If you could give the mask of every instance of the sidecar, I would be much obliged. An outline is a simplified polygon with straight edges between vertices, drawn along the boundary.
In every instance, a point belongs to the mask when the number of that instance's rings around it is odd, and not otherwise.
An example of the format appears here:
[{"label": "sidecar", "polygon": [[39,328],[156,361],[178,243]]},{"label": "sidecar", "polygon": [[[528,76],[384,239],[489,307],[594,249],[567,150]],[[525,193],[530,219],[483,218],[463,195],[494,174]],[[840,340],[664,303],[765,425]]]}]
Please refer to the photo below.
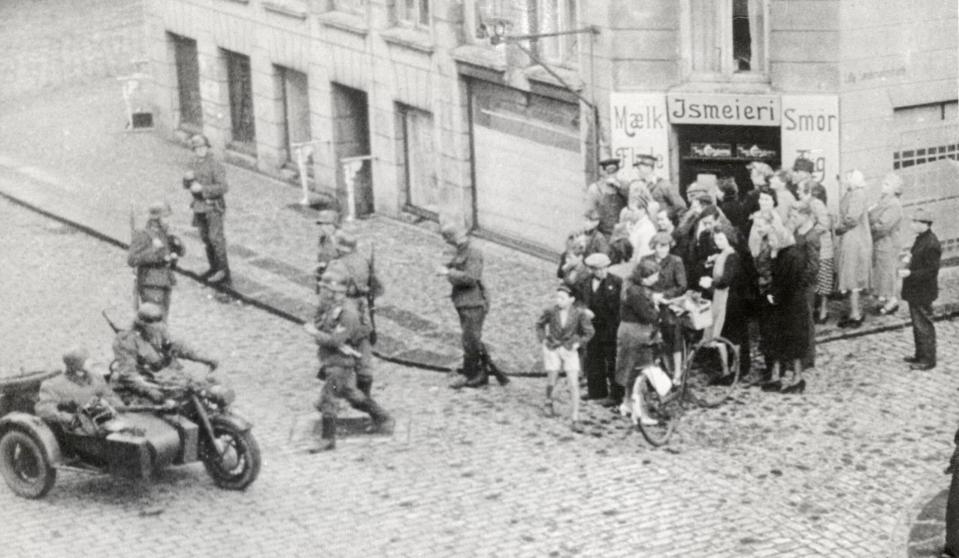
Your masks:
[{"label": "sidecar", "polygon": [[48,493],[55,483],[57,470],[65,468],[132,478],[148,479],[154,472],[166,466],[190,463],[198,460],[199,426],[183,417],[175,415],[161,417],[149,412],[121,414],[105,435],[95,436],[66,431],[57,425],[50,425],[34,414],[33,408],[38,397],[40,384],[61,372],[35,372],[11,378],[0,379],[0,474],[13,492],[25,498],[39,498]]}]

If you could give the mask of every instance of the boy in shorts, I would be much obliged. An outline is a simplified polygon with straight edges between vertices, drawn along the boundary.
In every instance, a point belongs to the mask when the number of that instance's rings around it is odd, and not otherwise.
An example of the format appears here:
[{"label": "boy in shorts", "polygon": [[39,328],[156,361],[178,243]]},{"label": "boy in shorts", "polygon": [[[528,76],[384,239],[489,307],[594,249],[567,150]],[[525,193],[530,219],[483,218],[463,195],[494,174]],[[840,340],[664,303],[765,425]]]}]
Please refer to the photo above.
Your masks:
[{"label": "boy in shorts", "polygon": [[571,288],[562,283],[556,290],[555,300],[556,304],[544,310],[536,324],[538,338],[543,347],[544,367],[548,376],[545,410],[549,416],[555,416],[553,405],[553,392],[561,371],[566,372],[571,395],[572,417],[572,426],[575,431],[579,428],[579,386],[580,358],[578,349],[589,341],[594,334],[591,311],[573,303],[574,299]]}]

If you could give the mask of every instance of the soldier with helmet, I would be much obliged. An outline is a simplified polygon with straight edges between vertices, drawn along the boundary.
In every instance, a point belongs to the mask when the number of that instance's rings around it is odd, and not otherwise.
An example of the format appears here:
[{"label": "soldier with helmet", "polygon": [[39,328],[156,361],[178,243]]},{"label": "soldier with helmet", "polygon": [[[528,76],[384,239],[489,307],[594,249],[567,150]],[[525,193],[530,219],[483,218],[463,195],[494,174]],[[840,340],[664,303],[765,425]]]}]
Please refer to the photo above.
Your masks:
[{"label": "soldier with helmet", "polygon": [[194,195],[190,207],[194,214],[193,221],[205,246],[209,269],[201,275],[211,283],[219,283],[227,286],[231,285],[224,226],[225,203],[224,196],[228,191],[225,168],[212,154],[209,141],[203,134],[196,134],[189,141],[195,155],[183,180],[184,186]]},{"label": "soldier with helmet", "polygon": [[437,268],[437,275],[446,277],[452,287],[451,298],[460,320],[464,358],[462,372],[467,378],[464,384],[454,384],[453,387],[479,387],[489,384],[489,374],[493,374],[501,385],[509,384],[509,378],[497,368],[492,361],[482,341],[482,330],[484,321],[489,308],[489,296],[482,281],[483,261],[483,254],[478,248],[472,245],[466,232],[460,225],[448,224],[442,227],[440,232],[445,242],[454,248],[455,252],[448,263]]},{"label": "soldier with helmet", "polygon": [[315,271],[315,275],[317,283],[316,292],[319,293],[321,278],[327,267],[332,260],[338,257],[337,245],[335,236],[339,228],[339,216],[337,211],[330,209],[323,209],[318,212],[315,222],[319,229],[318,241],[317,260]]},{"label": "soldier with helmet", "polygon": [[184,248],[180,239],[170,233],[165,219],[169,214],[169,207],[162,203],[153,203],[149,208],[147,221],[143,229],[135,232],[130,244],[127,261],[128,265],[134,268],[136,277],[136,304],[148,302],[158,305],[162,310],[164,322],[168,318],[171,299],[171,291],[176,282],[173,271],[179,258],[184,255]]},{"label": "soldier with helmet", "polygon": [[369,257],[358,250],[358,240],[350,231],[340,230],[335,235],[337,257],[329,262],[327,269],[343,275],[347,286],[346,297],[353,302],[359,314],[361,323],[371,329],[371,333],[360,342],[361,357],[357,371],[357,384],[360,390],[369,397],[371,393],[373,379],[372,374],[372,345],[375,341],[375,324],[373,314],[375,299],[383,295],[384,286],[375,274],[372,251]]},{"label": "soldier with helmet", "polygon": [[63,355],[64,373],[44,381],[40,386],[39,397],[34,408],[37,415],[45,421],[68,430],[80,430],[92,435],[99,432],[87,432],[86,428],[94,425],[81,423],[77,412],[91,402],[99,398],[112,407],[119,407],[123,403],[109,387],[101,376],[88,370],[89,352],[82,348],[78,347],[69,350]]},{"label": "soldier with helmet", "polygon": [[125,398],[143,397],[154,403],[164,402],[164,395],[152,382],[160,372],[180,373],[182,366],[179,361],[180,358],[205,364],[213,370],[219,365],[217,361],[198,352],[184,343],[171,337],[162,321],[163,315],[161,308],[155,304],[147,302],[141,305],[132,326],[128,329],[119,331],[114,339],[113,346],[115,361],[111,382],[115,390]]},{"label": "soldier with helmet", "polygon": [[357,372],[362,356],[362,345],[370,333],[370,328],[363,324],[354,303],[347,298],[348,277],[334,270],[329,270],[322,276],[320,298],[315,321],[304,323],[304,330],[315,339],[320,365],[318,378],[325,381],[315,407],[321,414],[321,442],[308,451],[315,453],[335,449],[338,407],[337,398],[343,398],[354,408],[369,414],[373,421],[372,432],[391,435],[395,421],[380,405],[357,387]]}]

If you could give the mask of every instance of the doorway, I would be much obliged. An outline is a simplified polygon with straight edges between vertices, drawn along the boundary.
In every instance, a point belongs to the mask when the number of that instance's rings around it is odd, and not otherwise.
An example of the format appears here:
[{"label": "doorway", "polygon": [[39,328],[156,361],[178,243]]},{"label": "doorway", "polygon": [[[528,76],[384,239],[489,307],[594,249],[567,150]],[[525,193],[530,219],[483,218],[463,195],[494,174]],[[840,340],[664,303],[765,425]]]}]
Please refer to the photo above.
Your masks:
[{"label": "doorway", "polygon": [[745,166],[751,162],[760,161],[768,164],[774,169],[778,169],[781,163],[781,130],[779,126],[722,126],[700,125],[675,125],[679,153],[679,161],[680,191],[685,198],[686,188],[702,174],[713,175],[717,178],[730,177],[734,178],[741,194],[753,189],[749,171]]},{"label": "doorway", "polygon": [[[333,83],[332,87],[333,103],[333,131],[334,153],[337,163],[337,195],[342,208],[346,206],[346,179],[341,161],[345,158],[370,156],[369,112],[367,95],[364,91]],[[368,215],[374,211],[371,165],[371,160],[365,160],[356,173],[354,182],[355,194],[355,210],[357,216]]]}]

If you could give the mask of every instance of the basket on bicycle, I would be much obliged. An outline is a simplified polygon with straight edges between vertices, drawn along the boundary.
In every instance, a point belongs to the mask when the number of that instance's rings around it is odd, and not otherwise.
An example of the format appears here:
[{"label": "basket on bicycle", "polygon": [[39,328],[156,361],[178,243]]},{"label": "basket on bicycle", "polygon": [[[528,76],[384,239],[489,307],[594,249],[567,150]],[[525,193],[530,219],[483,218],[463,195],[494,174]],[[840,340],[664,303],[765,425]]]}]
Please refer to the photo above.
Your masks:
[{"label": "basket on bicycle", "polygon": [[696,330],[703,330],[712,326],[713,322],[713,318],[711,310],[711,301],[693,296],[687,295],[674,301],[674,306],[677,310],[683,327],[687,329]]}]

